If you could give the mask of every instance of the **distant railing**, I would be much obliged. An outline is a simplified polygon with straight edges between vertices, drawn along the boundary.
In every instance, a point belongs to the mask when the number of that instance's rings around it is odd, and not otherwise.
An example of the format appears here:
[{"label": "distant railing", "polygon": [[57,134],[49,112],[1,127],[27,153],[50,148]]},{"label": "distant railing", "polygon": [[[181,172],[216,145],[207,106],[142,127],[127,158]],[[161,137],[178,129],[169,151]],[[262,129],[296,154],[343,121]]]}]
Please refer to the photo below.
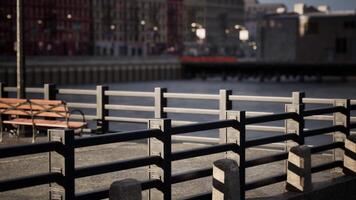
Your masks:
[{"label": "distant railing", "polygon": [[[10,147],[0,148],[0,158],[10,157],[45,152],[51,152],[50,159],[50,172],[32,176],[0,181],[0,192],[51,183],[51,195],[58,195],[68,199],[99,199],[108,198],[109,188],[81,193],[75,193],[75,179],[85,177],[140,167],[148,166],[149,180],[141,182],[142,190],[150,190],[150,199],[171,199],[171,185],[212,175],[212,167],[172,174],[172,163],[179,160],[225,152],[226,157],[237,160],[239,164],[241,199],[245,199],[245,191],[254,189],[286,180],[287,176],[284,171],[277,175],[250,182],[246,178],[245,173],[248,168],[288,159],[288,152],[251,159],[246,158],[246,150],[253,147],[279,142],[287,142],[287,149],[304,144],[305,138],[313,136],[336,132],[334,136],[335,140],[329,144],[311,147],[311,153],[314,154],[329,150],[337,151],[334,161],[311,167],[311,174],[338,167],[345,168],[342,160],[345,138],[350,135],[350,130],[356,128],[356,123],[351,123],[350,118],[351,111],[356,110],[356,106],[351,106],[349,100],[335,100],[335,106],[320,109],[304,110],[304,104],[287,104],[285,113],[271,114],[260,116],[248,117],[246,111],[226,111],[223,120],[177,126],[173,127],[171,119],[156,118],[148,120],[149,130],[145,130],[120,133],[111,133],[89,137],[75,138],[72,130],[49,130],[49,142]],[[129,141],[148,138],[148,155],[143,157],[135,158],[128,160],[114,161],[109,163],[75,168],[74,159],[74,149],[97,145]],[[220,129],[220,144],[180,151],[172,151],[172,137],[176,135],[215,129]],[[248,125],[251,125],[280,120],[286,120],[286,133],[274,136],[249,140],[245,138]],[[335,125],[328,127],[304,131],[304,122],[309,115],[333,114],[335,118]],[[211,198],[211,192],[189,197],[185,199],[207,199]],[[59,184],[64,190],[57,189]]]},{"label": "distant railing", "polygon": [[[54,100],[59,95],[86,96],[95,98],[95,102],[90,103],[78,102],[67,102],[70,108],[83,109],[91,110],[90,114],[85,114],[85,119],[96,123],[95,131],[101,133],[109,132],[109,124],[117,122],[147,124],[150,118],[165,118],[170,114],[178,113],[182,114],[205,115],[219,117],[216,119],[224,120],[226,111],[233,110],[233,104],[240,102],[249,102],[272,103],[284,105],[290,104],[297,105],[324,105],[335,106],[338,99],[314,98],[307,98],[303,92],[293,92],[291,97],[258,96],[240,95],[234,95],[231,90],[220,90],[218,94],[171,93],[164,88],[156,88],[151,92],[109,90],[109,86],[97,86],[95,90],[91,89],[66,89],[58,88],[53,84],[45,84],[43,88],[26,88],[26,93],[41,95],[46,99]],[[168,106],[169,102],[176,99],[198,100],[196,101],[207,100],[217,101],[219,109],[176,107]],[[141,98],[147,98],[153,100],[153,105],[133,105],[113,104],[108,100],[118,97]],[[280,133],[286,133],[286,126],[258,125],[249,125],[245,128],[250,131],[258,131]],[[191,141],[211,143],[217,143],[220,141],[216,138],[185,136],[176,136],[173,140]],[[152,117],[145,118],[139,117],[128,117],[117,114],[111,114],[111,111],[134,111],[150,113]],[[306,117],[305,120],[322,121],[328,121],[336,123],[334,115],[316,113]],[[0,82],[0,96],[6,97],[10,93],[16,92],[16,87],[6,87]],[[274,112],[246,111],[246,115],[249,117],[274,114]],[[197,123],[200,121],[185,121],[172,119],[173,126]],[[284,144],[271,144],[265,147],[283,148]],[[350,100],[351,106],[356,106],[356,100]],[[350,120],[356,123],[356,116],[351,116]],[[80,115],[72,115],[74,119],[81,119]],[[221,135],[223,130],[219,130]]]}]

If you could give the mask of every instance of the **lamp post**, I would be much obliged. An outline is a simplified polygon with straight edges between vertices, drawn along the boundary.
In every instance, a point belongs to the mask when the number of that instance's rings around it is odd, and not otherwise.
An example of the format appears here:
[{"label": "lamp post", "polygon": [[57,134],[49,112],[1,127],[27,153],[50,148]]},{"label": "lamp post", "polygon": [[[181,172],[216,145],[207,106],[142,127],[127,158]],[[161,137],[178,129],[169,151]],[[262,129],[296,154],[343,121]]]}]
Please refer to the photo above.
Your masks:
[{"label": "lamp post", "polygon": [[16,9],[17,13],[16,24],[17,31],[16,38],[17,36],[16,45],[17,66],[17,98],[25,98],[25,80],[24,71],[25,65],[24,44],[24,39],[23,30],[24,26],[23,19],[23,0],[16,0]]}]

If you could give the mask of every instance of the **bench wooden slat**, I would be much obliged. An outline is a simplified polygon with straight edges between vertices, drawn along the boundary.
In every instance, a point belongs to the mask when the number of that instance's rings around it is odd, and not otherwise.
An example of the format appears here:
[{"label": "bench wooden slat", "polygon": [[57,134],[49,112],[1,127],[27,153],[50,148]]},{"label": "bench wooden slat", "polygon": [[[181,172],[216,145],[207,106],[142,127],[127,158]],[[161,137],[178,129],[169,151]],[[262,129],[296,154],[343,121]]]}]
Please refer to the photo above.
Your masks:
[{"label": "bench wooden slat", "polygon": [[31,115],[30,111],[20,110],[6,110],[5,112],[5,109],[0,109],[0,112],[1,114],[10,115],[26,116],[31,116]]},{"label": "bench wooden slat", "polygon": [[10,104],[23,103],[27,101],[26,99],[9,98],[0,98],[0,102],[2,102]]},{"label": "bench wooden slat", "polygon": [[[42,105],[44,106],[32,105],[32,110],[38,111],[43,110],[49,109],[53,111],[60,112],[66,112],[66,109],[64,105],[63,104],[57,107]],[[31,110],[31,106],[28,104],[23,104],[25,105],[17,106],[16,105],[16,109],[23,110]],[[6,108],[10,108],[11,110],[11,106],[6,104],[0,103],[0,109]]]},{"label": "bench wooden slat", "polygon": [[[85,127],[88,124],[84,122],[70,121],[67,126],[67,123],[64,121],[46,120],[39,119],[35,119],[34,122],[35,126],[40,127],[50,127],[67,128],[71,128],[76,129]],[[16,119],[8,120],[3,121],[4,124],[27,125],[32,125],[32,121],[31,119],[17,118]]]}]

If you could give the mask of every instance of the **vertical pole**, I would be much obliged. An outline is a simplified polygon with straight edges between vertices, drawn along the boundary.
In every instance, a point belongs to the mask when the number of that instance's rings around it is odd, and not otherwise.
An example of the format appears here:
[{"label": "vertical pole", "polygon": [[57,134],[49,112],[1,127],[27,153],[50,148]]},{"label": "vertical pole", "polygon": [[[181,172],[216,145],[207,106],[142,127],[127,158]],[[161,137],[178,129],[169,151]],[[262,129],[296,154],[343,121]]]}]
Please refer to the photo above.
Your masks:
[{"label": "vertical pole", "polygon": [[233,143],[237,144],[239,148],[239,152],[238,153],[234,152],[229,152],[226,154],[226,158],[230,159],[235,160],[237,161],[239,166],[240,186],[240,199],[243,200],[245,199],[245,170],[246,172],[245,163],[245,157],[246,151],[245,147],[246,137],[246,124],[245,126],[246,112],[244,111],[228,111],[227,114],[227,119],[233,119],[237,120],[238,124],[237,126],[230,128],[228,128],[225,137],[226,138],[225,143]]},{"label": "vertical pole", "polygon": [[[232,91],[230,90],[220,90],[219,93],[219,120],[223,120],[227,119],[227,111],[232,109],[232,101],[229,100],[229,96],[232,95]],[[225,128],[223,129],[219,129],[219,133],[220,143],[225,143],[226,139],[225,137],[227,132],[227,129]]]},{"label": "vertical pole", "polygon": [[356,135],[349,135],[345,141],[344,162],[343,160],[344,166],[344,173],[347,174],[355,175],[356,173]]},{"label": "vertical pole", "polygon": [[212,199],[215,200],[241,200],[240,190],[239,173],[239,169],[238,165],[236,161],[231,159],[220,159],[222,160],[218,160],[213,163],[213,178]]},{"label": "vertical pole", "polygon": [[105,117],[109,114],[107,109],[105,109],[105,105],[109,103],[109,99],[108,96],[105,95],[105,91],[109,90],[108,86],[99,85],[96,89],[97,93],[96,99],[97,109],[96,113],[97,115],[97,133],[103,134],[104,133],[108,132],[109,128],[109,125],[108,121],[105,120]]},{"label": "vertical pole", "polygon": [[23,0],[16,0],[17,4],[16,8],[17,14],[17,40],[16,44],[17,56],[17,98],[21,99],[25,98],[25,81],[24,70],[25,65],[24,44],[24,40],[23,27],[24,29],[23,16],[24,12],[23,11]]},{"label": "vertical pole", "polygon": [[160,88],[158,87],[154,89],[154,108],[155,106],[154,114],[154,118],[166,118],[167,116],[167,112],[166,114],[163,110],[167,105],[167,101],[165,97],[163,96],[166,91],[167,93],[167,89],[165,88]]},{"label": "vertical pole", "polygon": [[56,85],[54,84],[44,84],[44,99],[49,100],[55,100],[56,98]]},{"label": "vertical pole", "polygon": [[[342,113],[334,113],[334,117],[333,124],[336,125],[341,125],[345,127],[345,133],[341,132],[334,132],[333,135],[333,141],[336,142],[344,142],[347,136],[350,135],[350,100],[348,99],[336,99],[334,102],[334,106],[341,106],[345,108],[345,111]],[[339,149],[334,149],[334,160],[343,160],[343,150]]]},{"label": "vertical pole", "polygon": [[[291,147],[299,145],[303,145],[305,141],[304,140],[303,129],[304,131],[304,119],[301,115],[299,119],[300,120],[289,119],[285,120],[285,133],[288,134],[293,133],[298,135],[298,140],[297,142],[293,141],[287,141],[286,146],[286,151],[289,151]],[[286,104],[285,109],[286,112],[294,112],[300,115],[303,113],[304,109],[303,98],[305,97],[305,93],[301,92],[293,92],[292,95],[292,104]]]},{"label": "vertical pole", "polygon": [[301,145],[303,146],[296,146],[291,148],[288,155],[288,163],[287,180],[286,189],[289,191],[294,191],[307,192],[312,190],[311,164],[311,148],[305,145]]},{"label": "vertical pole", "polygon": [[62,185],[59,185],[55,183],[50,184],[50,192],[49,196],[51,200],[55,200],[59,199],[64,200],[71,200],[75,198],[75,186],[74,169],[75,171],[74,162],[74,131],[69,129],[65,130],[48,130],[48,137],[49,141],[55,141],[63,143],[64,148],[62,152],[58,153],[59,152],[49,152],[49,171],[52,172],[62,173],[64,177]]},{"label": "vertical pole", "polygon": [[148,173],[149,179],[158,179],[162,181],[163,185],[162,190],[154,189],[150,189],[148,197],[149,200],[171,200],[171,136],[170,132],[171,126],[171,119],[153,119],[149,120],[148,127],[150,129],[160,129],[162,134],[157,138],[148,138],[148,156],[160,156],[162,159],[162,163],[160,166],[154,165],[149,165]]}]

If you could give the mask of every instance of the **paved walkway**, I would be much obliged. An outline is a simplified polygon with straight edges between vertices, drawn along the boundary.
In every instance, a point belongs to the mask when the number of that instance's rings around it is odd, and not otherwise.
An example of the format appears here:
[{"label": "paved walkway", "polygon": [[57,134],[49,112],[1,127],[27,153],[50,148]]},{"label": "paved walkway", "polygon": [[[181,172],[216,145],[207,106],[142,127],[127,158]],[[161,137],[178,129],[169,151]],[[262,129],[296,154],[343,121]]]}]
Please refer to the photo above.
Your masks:
[{"label": "paved walkway", "polygon": [[[76,167],[96,164],[132,158],[139,156],[146,156],[147,145],[143,142],[131,143],[127,142],[125,143],[117,143],[106,145],[102,145],[86,148],[76,149]],[[5,159],[0,159],[0,180],[39,173],[48,172],[48,153],[44,153],[35,155],[14,157]],[[135,178],[139,180],[147,180],[147,168],[143,167],[130,170],[100,175],[78,179],[76,181],[76,191],[80,192],[103,188],[108,188],[113,181],[125,178]],[[173,199],[177,199],[211,190],[211,177],[190,181],[173,185]],[[0,193],[0,199],[4,200],[21,199],[31,200],[48,199],[48,185],[41,186],[13,191]],[[173,173],[174,173],[211,166],[213,161],[223,157],[222,153],[213,155],[174,162],[173,166]],[[247,170],[247,181],[251,181],[283,172],[284,168],[284,161],[283,161],[251,168]],[[284,192],[284,183],[279,183],[247,192],[247,197],[251,199],[260,199],[260,197],[268,197],[280,194]],[[321,182],[340,175],[327,171],[313,175],[313,183]],[[19,139],[6,137],[0,147],[30,142],[29,138],[21,138]],[[173,151],[185,149],[189,149],[206,146],[202,144],[176,143],[173,146]],[[277,152],[268,152],[260,150],[251,150],[247,152],[247,159],[263,156],[268,154],[271,155]],[[314,164],[324,162],[331,160],[331,156],[325,156],[318,155],[313,156]],[[39,141],[45,141],[46,137],[40,137]],[[147,195],[145,191],[144,196]]]}]

